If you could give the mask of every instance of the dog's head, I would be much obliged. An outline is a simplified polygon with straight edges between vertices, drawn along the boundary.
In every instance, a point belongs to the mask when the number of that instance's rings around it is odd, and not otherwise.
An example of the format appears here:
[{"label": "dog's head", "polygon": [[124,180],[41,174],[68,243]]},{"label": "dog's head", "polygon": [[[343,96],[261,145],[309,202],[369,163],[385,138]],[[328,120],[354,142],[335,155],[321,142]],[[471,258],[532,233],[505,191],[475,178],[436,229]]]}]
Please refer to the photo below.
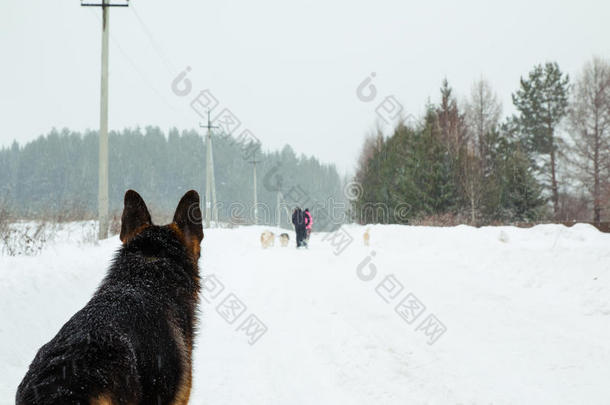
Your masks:
[{"label": "dog's head", "polygon": [[144,201],[140,195],[133,190],[128,190],[125,195],[124,200],[124,208],[121,221],[121,227],[120,238],[124,245],[139,235],[145,232],[147,233],[159,228],[163,228],[171,230],[176,239],[184,245],[189,255],[196,263],[200,256],[200,245],[204,236],[202,225],[202,216],[200,208],[200,199],[198,193],[193,190],[187,192],[181,199],[176,209],[172,223],[164,226],[157,226],[152,223],[150,214]]}]

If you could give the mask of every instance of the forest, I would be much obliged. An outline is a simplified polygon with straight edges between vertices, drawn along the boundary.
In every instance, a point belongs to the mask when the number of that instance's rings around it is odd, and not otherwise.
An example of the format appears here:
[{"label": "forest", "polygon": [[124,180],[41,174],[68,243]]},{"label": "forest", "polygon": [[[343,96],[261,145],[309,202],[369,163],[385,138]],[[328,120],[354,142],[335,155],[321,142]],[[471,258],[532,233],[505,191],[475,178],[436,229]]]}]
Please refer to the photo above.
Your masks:
[{"label": "forest", "polygon": [[[218,214],[219,221],[235,224],[254,223],[253,196],[253,160],[257,160],[258,223],[276,224],[277,195],[281,191],[282,224],[288,227],[287,212],[297,205],[316,210],[319,216],[327,218],[330,226],[331,213],[338,218],[345,212],[345,203],[342,192],[342,181],[334,165],[322,164],[315,158],[296,154],[288,144],[280,151],[263,151],[260,144],[246,145],[231,136],[214,135],[212,139]],[[98,170],[98,131],[81,133],[64,129],[56,130],[22,146],[15,141],[11,147],[0,149],[0,194],[3,198],[2,206],[13,215],[22,218],[72,220],[96,218],[97,212]],[[205,140],[198,132],[172,130],[166,135],[157,126],[112,132],[109,136],[109,189],[110,211],[116,220],[122,207],[124,192],[130,188],[137,190],[149,203],[153,217],[167,219],[175,207],[175,201],[189,189],[195,189],[205,196]]]},{"label": "forest", "polygon": [[355,176],[360,191],[353,204],[353,214],[359,223],[409,223],[418,222],[438,224],[468,223],[474,225],[529,222],[562,221],[583,221],[597,224],[610,218],[610,65],[606,59],[592,58],[573,81],[554,61],[537,65],[521,79],[512,97],[515,113],[502,119],[502,105],[488,80],[482,78],[474,83],[466,100],[459,101],[446,78],[440,89],[440,101],[436,104],[428,102],[424,116],[416,121],[400,120],[388,137],[380,129],[365,139]]}]

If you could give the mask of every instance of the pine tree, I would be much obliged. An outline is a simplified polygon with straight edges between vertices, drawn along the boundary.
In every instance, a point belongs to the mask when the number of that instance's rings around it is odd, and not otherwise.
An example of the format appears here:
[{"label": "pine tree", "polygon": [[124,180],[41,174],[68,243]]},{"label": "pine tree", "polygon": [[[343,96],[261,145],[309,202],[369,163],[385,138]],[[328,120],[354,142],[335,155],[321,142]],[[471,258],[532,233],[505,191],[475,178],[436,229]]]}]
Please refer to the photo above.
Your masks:
[{"label": "pine tree", "polygon": [[553,62],[535,66],[526,79],[521,77],[519,90],[512,95],[512,100],[519,113],[516,121],[522,135],[522,140],[527,152],[548,157],[550,161],[539,169],[547,176],[550,182],[551,197],[554,215],[557,216],[559,209],[559,194],[557,176],[558,141],[555,131],[567,112],[569,81],[569,77],[561,72],[557,63]]},{"label": "pine tree", "polygon": [[460,112],[455,98],[453,95],[453,91],[446,78],[442,82],[441,90],[441,102],[437,109],[437,116],[440,129],[440,134],[441,140],[449,151],[454,155],[468,143],[466,120],[465,115]]},{"label": "pine tree", "polygon": [[504,209],[508,210],[511,220],[531,222],[540,219],[544,203],[544,200],[541,195],[541,189],[533,174],[528,157],[520,147],[510,147],[505,150],[506,156],[504,171]]}]

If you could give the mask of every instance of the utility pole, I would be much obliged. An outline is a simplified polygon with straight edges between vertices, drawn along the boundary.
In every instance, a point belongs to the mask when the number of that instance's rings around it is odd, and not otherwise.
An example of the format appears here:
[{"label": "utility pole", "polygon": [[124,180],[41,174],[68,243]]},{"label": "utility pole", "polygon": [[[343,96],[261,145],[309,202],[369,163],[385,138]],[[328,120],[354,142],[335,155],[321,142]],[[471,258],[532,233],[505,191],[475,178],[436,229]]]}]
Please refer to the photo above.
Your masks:
[{"label": "utility pole", "polygon": [[262,161],[260,160],[256,160],[256,156],[255,154],[253,160],[249,161],[249,163],[253,164],[253,190],[254,196],[253,194],[254,208],[254,224],[257,225],[258,223],[258,210],[257,189],[257,180],[256,165]]},{"label": "utility pole", "polygon": [[212,206],[214,206],[214,211],[216,212],[215,219],[217,222],[216,193],[215,188],[214,171],[212,145],[211,130],[219,127],[215,126],[211,126],[210,111],[208,111],[208,120],[207,125],[200,125],[200,127],[207,129],[206,138],[206,178],[205,205],[206,228],[210,228],[210,222],[212,215]]},{"label": "utility pole", "polygon": [[216,195],[215,174],[215,169],[212,144],[210,135],[210,144],[211,178],[211,201],[212,205],[211,209],[212,215],[212,219],[218,227],[218,211]]},{"label": "utility pole", "polygon": [[108,208],[109,204],[108,189],[108,66],[109,44],[109,7],[127,7],[129,3],[121,4],[112,4],[107,0],[102,0],[102,3],[81,3],[81,6],[88,7],[102,7],[102,28],[101,87],[100,116],[99,147],[98,212],[98,220],[99,224],[98,233],[98,240],[106,239],[108,236]]},{"label": "utility pole", "polygon": [[[278,190],[277,194],[277,198],[278,206],[277,210],[278,216],[278,228],[282,227],[281,226],[281,203],[284,202],[284,198],[282,192]],[[294,224],[292,224],[291,219],[291,213],[287,205],[285,203],[283,206],[284,210],[285,209],[288,222],[292,225],[292,226],[294,230]]]},{"label": "utility pole", "polygon": [[279,229],[281,226],[281,194],[279,190],[278,189],[277,196],[276,210],[277,228]]}]

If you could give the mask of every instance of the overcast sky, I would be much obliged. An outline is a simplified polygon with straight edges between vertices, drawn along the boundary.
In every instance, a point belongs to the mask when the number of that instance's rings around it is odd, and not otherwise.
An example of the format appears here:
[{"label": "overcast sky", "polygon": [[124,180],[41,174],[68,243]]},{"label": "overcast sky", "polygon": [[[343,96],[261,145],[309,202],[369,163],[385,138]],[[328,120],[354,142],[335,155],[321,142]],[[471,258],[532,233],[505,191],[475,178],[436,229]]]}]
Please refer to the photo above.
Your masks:
[{"label": "overcast sky", "polygon": [[[482,75],[490,81],[503,102],[505,113],[511,113],[510,94],[517,88],[520,75],[526,74],[534,64],[550,60],[557,61],[562,69],[574,76],[593,55],[610,58],[610,1],[564,1],[516,0],[497,2],[492,1],[320,0],[184,0],[178,1],[132,0],[130,8],[111,9],[110,82],[110,129],[155,125],[165,130],[174,126],[180,129],[196,128],[200,120],[189,104],[201,90],[208,89],[220,102],[218,109],[228,108],[242,121],[242,129],[249,129],[271,150],[290,143],[298,153],[313,154],[325,162],[335,162],[342,172],[352,170],[364,136],[376,123],[375,107],[391,94],[403,105],[405,114],[421,115],[427,100],[438,101],[438,89],[443,78],[447,77],[460,99],[467,95],[473,82]],[[22,144],[56,127],[80,130],[99,127],[101,14],[99,8],[81,8],[78,0],[0,0],[0,145],[9,145],[15,138]],[[193,90],[189,96],[179,97],[171,91],[172,80],[189,65]],[[367,103],[357,98],[356,87],[373,72],[377,96]]]}]

